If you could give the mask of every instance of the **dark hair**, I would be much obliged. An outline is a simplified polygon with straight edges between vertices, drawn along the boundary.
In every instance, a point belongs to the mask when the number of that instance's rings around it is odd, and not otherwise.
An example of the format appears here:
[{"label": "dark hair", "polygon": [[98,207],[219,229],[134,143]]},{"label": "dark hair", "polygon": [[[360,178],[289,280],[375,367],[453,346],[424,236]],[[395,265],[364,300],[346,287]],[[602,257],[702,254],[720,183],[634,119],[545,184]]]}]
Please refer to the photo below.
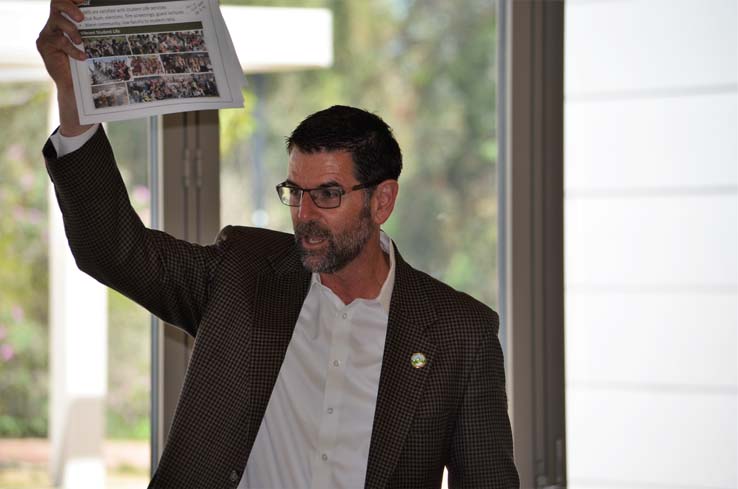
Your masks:
[{"label": "dark hair", "polygon": [[346,151],[351,154],[354,164],[354,175],[360,183],[379,182],[389,179],[398,179],[402,168],[402,157],[400,148],[392,133],[392,129],[378,115],[353,107],[336,105],[310,115],[300,123],[286,140],[288,154],[295,148],[304,153],[311,153],[323,151]]}]

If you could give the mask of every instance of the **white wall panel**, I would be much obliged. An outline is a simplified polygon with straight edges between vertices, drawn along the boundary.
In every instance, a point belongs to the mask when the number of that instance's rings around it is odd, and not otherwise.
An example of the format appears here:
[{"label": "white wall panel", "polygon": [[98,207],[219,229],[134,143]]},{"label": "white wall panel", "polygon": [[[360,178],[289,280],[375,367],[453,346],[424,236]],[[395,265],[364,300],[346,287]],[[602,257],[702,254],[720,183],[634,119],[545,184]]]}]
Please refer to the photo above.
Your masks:
[{"label": "white wall panel", "polygon": [[651,393],[610,390],[589,390],[567,389],[568,402],[567,421],[567,440],[570,457],[568,462],[570,487],[597,486],[593,482],[609,482],[608,486],[626,489],[633,486],[627,482],[635,482],[663,487],[736,488],[737,431],[736,412],[738,406],[736,395],[685,395],[665,393]]},{"label": "white wall panel", "polygon": [[565,241],[568,488],[738,488],[738,131],[738,0],[568,0],[566,4],[565,71]]},{"label": "white wall panel", "polygon": [[565,24],[566,28],[565,45],[565,91],[567,96],[606,92],[639,91],[667,88],[702,87],[717,85],[734,84],[738,82],[738,9],[736,0],[639,0],[623,1],[567,2]]},{"label": "white wall panel", "polygon": [[565,206],[565,279],[568,286],[591,285],[605,287],[617,286],[642,287],[666,286],[689,287],[737,287],[738,277],[738,195],[719,196],[675,197],[614,198],[589,198],[567,199]]},{"label": "white wall panel", "polygon": [[619,101],[604,100],[570,103],[565,106],[565,152],[566,158],[565,189],[572,192],[614,189],[662,189],[738,186],[738,92],[684,97],[639,98]]},{"label": "white wall panel", "polygon": [[702,391],[735,392],[738,387],[738,293],[642,293],[570,291],[566,295],[566,320],[567,384],[584,385],[642,384],[646,388],[673,388],[697,392]]}]

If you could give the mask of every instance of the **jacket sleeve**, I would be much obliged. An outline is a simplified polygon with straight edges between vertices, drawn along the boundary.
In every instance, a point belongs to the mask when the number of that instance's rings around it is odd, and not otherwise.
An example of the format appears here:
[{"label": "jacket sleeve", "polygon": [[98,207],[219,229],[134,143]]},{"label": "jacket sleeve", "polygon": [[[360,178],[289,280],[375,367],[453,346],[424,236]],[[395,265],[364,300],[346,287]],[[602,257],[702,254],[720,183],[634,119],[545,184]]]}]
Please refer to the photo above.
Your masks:
[{"label": "jacket sleeve", "polygon": [[503,355],[497,335],[497,317],[495,313],[495,327],[488,328],[478,350],[471,360],[471,370],[467,380],[463,399],[459,409],[451,442],[451,449],[448,466],[449,476],[449,489],[502,489],[519,488],[519,480],[513,457],[513,448],[511,430],[507,409]]},{"label": "jacket sleeve", "polygon": [[152,230],[145,227],[132,207],[104,129],[100,127],[93,137],[78,150],[58,158],[51,142],[47,142],[43,150],[48,172],[51,178],[63,217],[65,231],[75,260],[79,268],[103,284],[115,289],[138,303],[160,318],[183,329],[194,337],[207,301],[210,280],[225,251],[226,240],[219,238],[214,245],[202,246],[177,239],[163,232]]}]

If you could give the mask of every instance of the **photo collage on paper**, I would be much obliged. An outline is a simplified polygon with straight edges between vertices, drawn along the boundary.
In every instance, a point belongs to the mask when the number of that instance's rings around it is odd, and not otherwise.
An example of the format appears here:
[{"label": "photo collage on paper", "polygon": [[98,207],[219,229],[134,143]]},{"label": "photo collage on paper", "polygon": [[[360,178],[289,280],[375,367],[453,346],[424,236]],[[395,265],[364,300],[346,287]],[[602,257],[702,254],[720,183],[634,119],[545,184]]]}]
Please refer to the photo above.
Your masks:
[{"label": "photo collage on paper", "polygon": [[88,58],[87,65],[95,108],[101,108],[149,103],[173,99],[219,97],[218,89],[212,65],[205,43],[202,30],[183,30],[166,32],[155,32],[83,37],[84,48]]}]

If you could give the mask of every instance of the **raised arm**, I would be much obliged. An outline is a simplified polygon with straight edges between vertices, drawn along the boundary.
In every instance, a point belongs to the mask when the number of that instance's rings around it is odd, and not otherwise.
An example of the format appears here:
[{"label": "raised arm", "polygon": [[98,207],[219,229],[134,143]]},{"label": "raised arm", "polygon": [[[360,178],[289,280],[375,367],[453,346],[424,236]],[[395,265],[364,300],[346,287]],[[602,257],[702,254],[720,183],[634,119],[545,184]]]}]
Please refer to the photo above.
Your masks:
[{"label": "raised arm", "polygon": [[[64,220],[65,230],[78,267],[102,283],[123,293],[166,321],[181,327],[194,336],[207,303],[211,278],[220,261],[226,247],[223,241],[211,246],[201,246],[176,239],[165,233],[147,229],[133,210],[104,130],[100,127],[82,147],[68,154],[59,156],[50,141],[43,149],[48,172],[52,180]],[[82,14],[73,0],[52,0],[49,18],[36,43],[51,77],[57,85],[61,124],[60,130],[64,136],[76,136],[90,128],[79,124],[69,66],[68,56],[84,60],[84,53],[76,49],[65,35],[78,43],[79,35],[74,25],[62,16],[62,12],[79,21]]]},{"label": "raised arm", "polygon": [[81,41],[81,37],[75,25],[61,14],[64,14],[78,22],[82,20],[85,14],[76,6],[84,0],[51,0],[49,17],[36,42],[37,48],[42,57],[47,71],[56,85],[60,120],[60,133],[65,136],[76,136],[86,131],[90,126],[80,124],[74,96],[71,74],[68,57],[82,61],[86,59],[85,53],[74,46],[72,41],[78,45]]}]

